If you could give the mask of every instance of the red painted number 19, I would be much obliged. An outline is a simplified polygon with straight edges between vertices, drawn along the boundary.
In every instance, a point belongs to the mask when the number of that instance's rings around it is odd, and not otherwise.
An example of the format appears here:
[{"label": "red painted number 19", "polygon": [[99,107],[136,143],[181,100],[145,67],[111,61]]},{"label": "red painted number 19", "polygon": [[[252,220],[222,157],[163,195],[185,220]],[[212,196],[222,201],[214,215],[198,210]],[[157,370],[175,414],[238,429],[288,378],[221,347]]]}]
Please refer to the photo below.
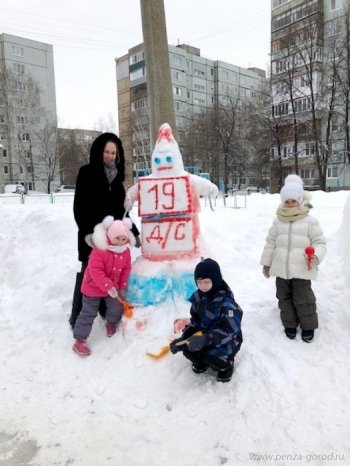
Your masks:
[{"label": "red painted number 19", "polygon": [[[173,182],[166,182],[161,185],[161,193],[159,193],[159,189],[160,185],[158,184],[153,185],[147,192],[148,193],[154,192],[155,200],[155,209],[157,212],[159,205],[159,194],[166,196],[161,205],[161,209],[170,210],[174,209],[175,201],[175,191]],[[164,202],[167,201],[167,203]]]}]

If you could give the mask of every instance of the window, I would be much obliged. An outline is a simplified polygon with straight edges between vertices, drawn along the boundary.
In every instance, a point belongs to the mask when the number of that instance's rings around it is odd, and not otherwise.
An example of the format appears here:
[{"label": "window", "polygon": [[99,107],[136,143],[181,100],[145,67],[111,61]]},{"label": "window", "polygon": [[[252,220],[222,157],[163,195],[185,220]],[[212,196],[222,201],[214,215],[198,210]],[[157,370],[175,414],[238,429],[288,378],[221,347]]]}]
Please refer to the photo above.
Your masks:
[{"label": "window", "polygon": [[272,7],[272,9],[274,9],[292,0],[273,0]]},{"label": "window", "polygon": [[23,57],[24,57],[24,48],[19,46],[12,45],[11,47],[12,55]]},{"label": "window", "polygon": [[20,166],[20,173],[23,174],[23,166]]},{"label": "window", "polygon": [[144,109],[148,107],[148,102],[146,98],[142,98],[142,99],[137,100],[133,102],[131,102],[131,111],[135,111]]},{"label": "window", "polygon": [[205,72],[201,70],[197,69],[194,69],[194,75],[203,77],[204,75],[205,77]]},{"label": "window", "polygon": [[176,55],[175,56],[174,54],[173,59],[174,64],[179,65],[181,65],[181,57]]},{"label": "window", "polygon": [[229,78],[229,74],[227,70],[222,70],[221,74],[223,79],[227,79]]},{"label": "window", "polygon": [[227,84],[223,84],[222,83],[221,88],[224,93],[228,93],[229,89],[229,86]]},{"label": "window", "polygon": [[133,80],[139,79],[145,76],[146,75],[146,71],[145,67],[142,67],[130,73],[130,81],[135,81]]},{"label": "window", "polygon": [[144,60],[144,52],[142,51],[130,56],[129,59],[129,63],[130,65],[135,64],[139,62]]},{"label": "window", "polygon": [[15,90],[22,91],[26,91],[27,89],[27,84],[23,82],[19,81],[15,81]]},{"label": "window", "polygon": [[298,113],[306,111],[310,109],[311,109],[311,101],[309,100],[310,99],[306,97],[304,98],[295,100],[295,112]]},{"label": "window", "polygon": [[337,121],[333,121],[332,120],[331,125],[332,132],[337,132],[339,129],[339,125]]},{"label": "window", "polygon": [[294,57],[294,66],[297,67],[303,65],[304,61],[303,59],[303,55],[300,53],[296,53],[296,55]]},{"label": "window", "polygon": [[29,133],[21,133],[23,134],[18,134],[18,139],[24,141],[30,141],[30,137]]},{"label": "window", "polygon": [[28,117],[26,116],[16,116],[16,120],[17,124],[27,124],[28,122]]},{"label": "window", "polygon": [[4,174],[8,174],[9,172],[9,167],[6,165],[4,165]]},{"label": "window", "polygon": [[201,91],[203,91],[204,93],[205,89],[205,86],[203,85],[194,83],[193,88],[194,86],[194,90]]},{"label": "window", "polygon": [[172,76],[174,76],[174,80],[181,81],[182,77],[181,79],[181,73],[177,71],[174,71],[174,75]]},{"label": "window", "polygon": [[278,61],[274,63],[275,67],[276,73],[277,74],[281,73],[287,70],[287,62],[284,58],[284,60]]},{"label": "window", "polygon": [[327,178],[338,178],[338,166],[329,166],[331,167],[327,167]]},{"label": "window", "polygon": [[331,0],[330,9],[330,11],[333,11],[341,8],[342,6],[342,0]]},{"label": "window", "polygon": [[5,123],[5,116],[4,115],[0,115],[0,123]]},{"label": "window", "polygon": [[32,168],[29,164],[29,166],[27,166],[27,173],[32,173]]},{"label": "window", "polygon": [[340,47],[338,47],[334,45],[335,46],[330,47],[328,52],[328,56],[330,60],[334,60],[339,59],[339,58],[341,55],[341,51]]},{"label": "window", "polygon": [[303,180],[308,179],[313,179],[314,177],[314,169],[312,168],[308,168],[304,169],[301,169],[300,171],[300,175]]},{"label": "window", "polygon": [[177,111],[180,111],[180,102],[175,102],[175,107]]},{"label": "window", "polygon": [[3,157],[6,158],[7,156],[7,150],[5,149],[3,149]]},{"label": "window", "polygon": [[328,35],[330,36],[334,36],[339,34],[340,32],[341,34],[342,26],[340,20],[335,20],[328,25]]},{"label": "window", "polygon": [[4,133],[0,133],[0,141],[4,141],[6,138],[5,139],[5,134]]},{"label": "window", "polygon": [[173,94],[179,96],[181,96],[182,95],[181,88],[176,86],[174,86],[173,89]]},{"label": "window", "polygon": [[281,102],[280,104],[272,106],[272,116],[276,116],[287,115],[289,111],[289,106],[288,102]]},{"label": "window", "polygon": [[15,101],[17,107],[22,108],[27,108],[28,106],[26,100],[24,98],[20,97],[21,98],[16,98]]},{"label": "window", "polygon": [[315,152],[315,144],[311,143],[306,143],[305,146],[305,155],[313,155]]},{"label": "window", "polygon": [[14,74],[24,74],[25,72],[25,68],[24,64],[17,63],[13,63],[13,70]]}]

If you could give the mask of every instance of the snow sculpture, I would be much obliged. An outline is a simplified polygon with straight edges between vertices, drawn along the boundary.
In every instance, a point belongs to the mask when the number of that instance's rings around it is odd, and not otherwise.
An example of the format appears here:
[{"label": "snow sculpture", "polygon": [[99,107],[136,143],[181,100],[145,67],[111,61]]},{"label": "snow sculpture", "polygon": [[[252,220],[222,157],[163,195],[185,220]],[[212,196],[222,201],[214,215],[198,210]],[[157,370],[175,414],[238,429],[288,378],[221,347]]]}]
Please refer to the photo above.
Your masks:
[{"label": "snow sculpture", "polygon": [[[165,294],[164,289],[172,289],[172,293],[183,295],[194,289],[193,274],[193,267],[197,263],[202,252],[200,248],[200,233],[198,213],[200,209],[199,196],[206,195],[217,196],[218,188],[208,180],[189,173],[185,171],[179,147],[168,124],[164,123],[159,129],[156,143],[151,158],[151,175],[139,178],[138,183],[129,189],[126,196],[125,207],[129,210],[138,199],[138,213],[141,218],[141,232],[142,256],[134,262],[128,296],[131,301],[153,304],[161,301],[160,295]],[[157,277],[152,275],[152,270],[157,270]],[[159,277],[161,269],[161,278],[159,284],[155,285]],[[159,262],[157,267],[152,266],[151,262]],[[143,292],[147,286],[147,297]],[[184,274],[190,276],[190,280],[184,277]]]}]

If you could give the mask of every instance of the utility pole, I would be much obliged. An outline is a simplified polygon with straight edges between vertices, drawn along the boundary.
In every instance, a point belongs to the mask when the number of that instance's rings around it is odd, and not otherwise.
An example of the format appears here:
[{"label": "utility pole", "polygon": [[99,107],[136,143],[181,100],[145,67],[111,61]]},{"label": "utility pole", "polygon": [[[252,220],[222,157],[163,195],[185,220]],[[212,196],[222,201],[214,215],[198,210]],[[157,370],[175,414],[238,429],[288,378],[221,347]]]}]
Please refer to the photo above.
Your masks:
[{"label": "utility pole", "polygon": [[154,145],[158,129],[163,123],[167,122],[171,126],[174,136],[176,133],[176,128],[169,59],[169,54],[167,38],[164,4],[164,0],[140,0],[142,21],[144,47],[147,77],[147,85],[148,99],[150,107],[150,129],[151,149]]}]

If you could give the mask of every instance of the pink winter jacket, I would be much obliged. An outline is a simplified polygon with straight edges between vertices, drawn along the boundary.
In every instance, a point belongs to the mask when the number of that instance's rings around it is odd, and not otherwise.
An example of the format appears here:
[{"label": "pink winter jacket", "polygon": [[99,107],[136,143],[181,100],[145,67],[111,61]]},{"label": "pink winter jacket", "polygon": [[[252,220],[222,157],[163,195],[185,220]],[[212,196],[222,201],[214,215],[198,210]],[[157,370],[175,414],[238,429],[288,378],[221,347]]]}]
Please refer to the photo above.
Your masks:
[{"label": "pink winter jacket", "polygon": [[124,290],[127,288],[128,281],[131,269],[131,256],[129,247],[123,253],[118,253],[107,250],[104,250],[93,248],[89,258],[88,266],[85,272],[81,288],[81,292],[85,295],[91,297],[105,297],[108,295],[108,291],[113,287]]}]

